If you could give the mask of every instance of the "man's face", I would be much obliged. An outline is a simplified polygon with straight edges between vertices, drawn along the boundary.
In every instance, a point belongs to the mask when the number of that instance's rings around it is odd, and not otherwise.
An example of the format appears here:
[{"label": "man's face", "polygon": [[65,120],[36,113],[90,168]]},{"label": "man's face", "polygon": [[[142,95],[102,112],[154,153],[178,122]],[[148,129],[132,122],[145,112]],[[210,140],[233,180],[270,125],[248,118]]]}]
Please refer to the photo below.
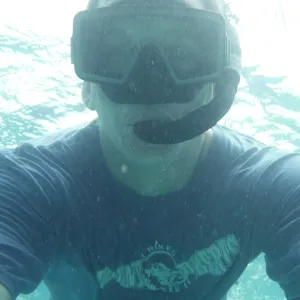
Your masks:
[{"label": "man's face", "polygon": [[[187,142],[181,144],[169,145],[155,145],[147,143],[139,139],[133,132],[131,125],[137,122],[156,119],[163,119],[176,120],[181,118],[196,109],[208,103],[213,97],[213,84],[207,84],[202,87],[191,101],[183,103],[165,103],[149,105],[143,104],[143,99],[140,100],[141,104],[122,104],[116,103],[107,97],[99,84],[91,84],[91,90],[90,99],[99,116],[100,126],[101,133],[111,140],[115,147],[127,157],[134,160],[151,161],[163,158],[161,157],[173,156],[187,148],[190,144]],[[200,0],[172,0],[182,3],[188,7],[201,9],[205,9],[208,1],[211,5],[209,9],[213,9],[212,1],[208,0],[204,1]],[[112,6],[122,1],[126,2],[126,0],[98,0],[98,8]],[[156,0],[148,0],[151,4]],[[138,0],[143,1],[148,2],[145,0]]]}]

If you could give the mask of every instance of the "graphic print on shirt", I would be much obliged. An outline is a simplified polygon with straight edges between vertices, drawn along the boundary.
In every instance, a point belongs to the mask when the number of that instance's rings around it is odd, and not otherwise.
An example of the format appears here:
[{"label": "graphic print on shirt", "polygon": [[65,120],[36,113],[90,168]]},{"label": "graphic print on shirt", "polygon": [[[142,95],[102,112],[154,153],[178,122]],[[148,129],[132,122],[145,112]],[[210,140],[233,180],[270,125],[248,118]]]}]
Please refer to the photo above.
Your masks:
[{"label": "graphic print on shirt", "polygon": [[114,270],[107,268],[100,270],[97,275],[98,281],[102,290],[109,282],[114,281],[124,288],[139,289],[145,289],[153,291],[178,292],[182,289],[187,288],[191,285],[192,281],[201,276],[209,274],[215,276],[221,276],[230,268],[239,252],[240,247],[238,241],[234,235],[229,235],[224,238],[218,240],[205,249],[197,250],[189,257],[187,261],[181,262],[176,261],[176,252],[171,246],[161,244],[157,242],[152,246],[147,249],[146,253],[142,254],[140,259],[127,265],[123,265]]}]

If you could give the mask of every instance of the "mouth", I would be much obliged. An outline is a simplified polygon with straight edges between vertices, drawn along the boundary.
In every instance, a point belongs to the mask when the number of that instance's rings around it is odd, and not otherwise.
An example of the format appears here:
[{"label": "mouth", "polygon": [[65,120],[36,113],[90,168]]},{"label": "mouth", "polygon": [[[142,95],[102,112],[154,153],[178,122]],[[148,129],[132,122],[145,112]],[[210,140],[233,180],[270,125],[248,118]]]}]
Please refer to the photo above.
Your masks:
[{"label": "mouth", "polygon": [[152,150],[159,150],[167,148],[170,148],[165,146],[168,146],[166,145],[160,144],[156,144],[150,143],[140,138],[134,131],[134,124],[129,124],[131,125],[127,125],[126,132],[127,137],[127,141],[130,143],[130,147],[135,151],[139,150],[137,149]]}]

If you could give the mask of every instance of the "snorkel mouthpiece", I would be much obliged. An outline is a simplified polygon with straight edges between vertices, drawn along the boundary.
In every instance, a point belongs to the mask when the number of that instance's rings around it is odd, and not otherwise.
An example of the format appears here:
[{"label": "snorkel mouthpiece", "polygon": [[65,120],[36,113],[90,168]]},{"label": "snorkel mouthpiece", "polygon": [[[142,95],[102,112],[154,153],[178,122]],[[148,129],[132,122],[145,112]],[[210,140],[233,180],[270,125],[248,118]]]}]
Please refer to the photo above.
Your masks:
[{"label": "snorkel mouthpiece", "polygon": [[141,121],[135,124],[133,127],[134,132],[138,137],[146,142],[153,144],[176,144],[190,140],[202,134],[217,124],[217,122],[223,118],[229,110],[233,103],[237,90],[240,79],[238,71],[231,69],[226,69],[219,79],[216,85],[215,97],[209,103],[190,113],[178,120],[172,121],[153,120],[147,121]]}]

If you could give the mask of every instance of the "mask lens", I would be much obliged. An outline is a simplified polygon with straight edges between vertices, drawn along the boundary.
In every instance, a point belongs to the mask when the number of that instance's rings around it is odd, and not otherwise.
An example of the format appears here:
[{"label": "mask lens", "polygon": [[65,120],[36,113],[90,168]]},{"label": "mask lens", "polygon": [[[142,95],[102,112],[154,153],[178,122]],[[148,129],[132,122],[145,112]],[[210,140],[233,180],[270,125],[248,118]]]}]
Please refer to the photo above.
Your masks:
[{"label": "mask lens", "polygon": [[225,62],[225,26],[222,20],[203,16],[197,17],[198,15],[177,17],[165,15],[130,15],[124,16],[120,15],[102,16],[100,11],[80,12],[74,19],[74,32],[72,40],[72,57],[75,67],[76,74],[83,80],[99,82],[124,82],[127,78],[135,63],[142,47],[151,44],[160,49],[164,61],[171,75],[177,83],[192,80],[202,80],[207,77],[215,75],[223,71]]},{"label": "mask lens", "polygon": [[94,18],[94,21],[90,20],[86,20],[80,23],[79,50],[80,60],[83,73],[90,75],[96,78],[105,78],[115,80],[122,80],[127,72],[128,67],[133,64],[138,51],[136,45],[132,39],[130,33],[123,29],[113,25],[113,19],[104,18],[100,19]]},{"label": "mask lens", "polygon": [[221,39],[220,32],[213,22],[203,22],[200,26],[189,20],[182,20],[183,26],[178,28],[176,34],[170,36],[164,46],[164,52],[168,59],[176,75],[179,80],[185,80],[197,78],[203,78],[220,72],[219,68],[220,54],[218,45]]}]

